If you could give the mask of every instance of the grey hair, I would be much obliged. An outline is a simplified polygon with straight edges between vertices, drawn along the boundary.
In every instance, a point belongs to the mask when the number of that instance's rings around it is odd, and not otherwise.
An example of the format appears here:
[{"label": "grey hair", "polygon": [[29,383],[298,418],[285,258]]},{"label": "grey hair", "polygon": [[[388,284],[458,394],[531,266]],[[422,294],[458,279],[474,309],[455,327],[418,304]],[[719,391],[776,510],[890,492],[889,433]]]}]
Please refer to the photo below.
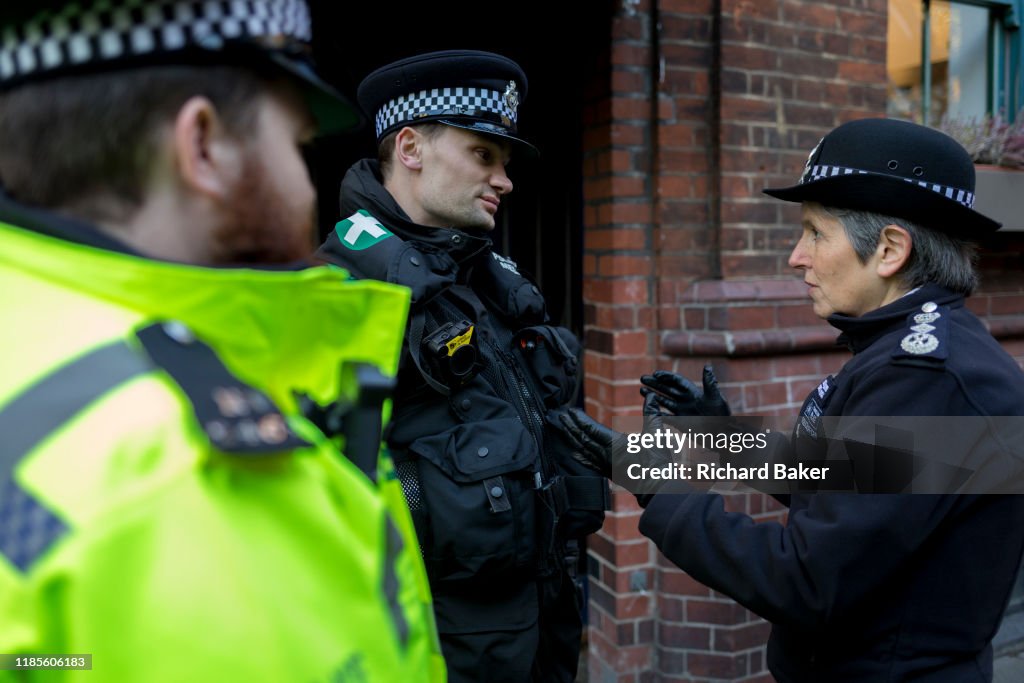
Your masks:
[{"label": "grey hair", "polygon": [[910,256],[898,275],[904,284],[911,289],[930,283],[934,283],[966,296],[970,295],[978,285],[978,275],[975,267],[977,248],[975,244],[926,227],[906,219],[871,212],[824,206],[825,211],[837,219],[841,223],[850,242],[861,263],[865,263],[877,248],[882,230],[891,224],[903,227],[911,235],[912,245]]}]

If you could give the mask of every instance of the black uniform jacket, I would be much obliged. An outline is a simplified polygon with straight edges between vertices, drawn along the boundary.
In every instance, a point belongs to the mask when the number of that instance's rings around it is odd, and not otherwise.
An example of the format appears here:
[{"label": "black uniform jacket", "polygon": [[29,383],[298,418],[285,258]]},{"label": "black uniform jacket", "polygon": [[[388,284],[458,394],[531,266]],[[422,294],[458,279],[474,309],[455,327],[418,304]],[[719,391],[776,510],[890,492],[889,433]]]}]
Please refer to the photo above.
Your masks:
[{"label": "black uniform jacket", "polygon": [[[755,523],[749,516],[725,512],[719,495],[692,493],[654,495],[639,525],[669,559],[703,583],[726,594],[773,624],[767,664],[779,683],[818,681],[822,683],[915,681],[960,683],[992,680],[992,643],[1014,583],[1024,545],[1024,496],[824,493],[791,495],[787,524]],[[843,332],[839,339],[855,356],[807,398],[791,440],[796,458],[815,457],[815,416],[1020,416],[1024,407],[1024,374],[964,304],[964,298],[934,286],[926,286],[862,317],[832,316],[828,321]]]},{"label": "black uniform jacket", "polygon": [[[577,561],[574,539],[597,530],[602,523],[606,482],[576,463],[558,434],[556,414],[574,400],[579,380],[578,342],[567,329],[549,326],[542,294],[511,260],[495,254],[487,237],[454,229],[421,226],[412,222],[381,183],[377,162],[364,159],[349,170],[342,184],[342,221],[318,253],[321,258],[348,268],[355,276],[389,280],[412,288],[409,330],[401,362],[388,441],[416,525],[434,596],[439,629],[451,681],[522,681],[531,680],[572,681],[579,653],[582,608],[571,575]],[[366,241],[365,228],[380,242]]]}]

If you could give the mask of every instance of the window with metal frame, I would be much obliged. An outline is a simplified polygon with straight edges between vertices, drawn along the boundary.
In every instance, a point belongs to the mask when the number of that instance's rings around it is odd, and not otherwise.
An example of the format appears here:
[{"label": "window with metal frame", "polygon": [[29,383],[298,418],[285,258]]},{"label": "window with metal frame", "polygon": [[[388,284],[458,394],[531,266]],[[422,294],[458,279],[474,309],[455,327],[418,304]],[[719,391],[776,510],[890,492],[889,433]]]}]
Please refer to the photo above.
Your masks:
[{"label": "window with metal frame", "polygon": [[937,125],[945,118],[963,120],[980,119],[987,115],[1000,115],[1005,119],[1012,119],[1021,105],[1018,81],[1020,0],[888,0],[887,60],[888,90],[887,114],[891,117],[905,119],[928,125]]}]

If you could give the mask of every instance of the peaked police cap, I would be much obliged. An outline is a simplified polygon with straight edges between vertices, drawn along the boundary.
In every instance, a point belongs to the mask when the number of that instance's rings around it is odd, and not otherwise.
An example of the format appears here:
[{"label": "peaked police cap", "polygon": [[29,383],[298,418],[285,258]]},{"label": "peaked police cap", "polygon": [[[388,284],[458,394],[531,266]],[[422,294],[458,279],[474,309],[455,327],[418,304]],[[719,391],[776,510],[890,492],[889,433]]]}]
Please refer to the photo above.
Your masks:
[{"label": "peaked police cap", "polygon": [[825,136],[812,151],[798,183],[792,187],[763,189],[764,193],[786,201],[797,202],[811,201],[832,207],[867,211],[910,220],[924,227],[966,239],[975,239],[998,230],[1001,224],[974,210],[975,170],[970,156],[962,146],[946,134],[917,124],[899,120],[874,118],[857,120],[840,125]]},{"label": "peaked police cap", "polygon": [[311,57],[311,20],[306,0],[83,0],[36,0],[24,3],[4,2],[0,8],[0,91],[54,77],[157,64],[231,64],[288,76],[302,89],[322,132],[334,132],[354,127],[362,121],[358,108],[318,76]]},{"label": "peaked police cap", "polygon": [[366,76],[358,88],[357,98],[365,113],[374,119],[377,141],[405,126],[419,123],[436,122],[508,140],[517,149],[531,155],[537,154],[537,149],[517,135],[518,107],[526,98],[528,86],[525,74],[517,63],[501,55],[488,52],[469,50],[448,50],[412,56],[381,67]]}]

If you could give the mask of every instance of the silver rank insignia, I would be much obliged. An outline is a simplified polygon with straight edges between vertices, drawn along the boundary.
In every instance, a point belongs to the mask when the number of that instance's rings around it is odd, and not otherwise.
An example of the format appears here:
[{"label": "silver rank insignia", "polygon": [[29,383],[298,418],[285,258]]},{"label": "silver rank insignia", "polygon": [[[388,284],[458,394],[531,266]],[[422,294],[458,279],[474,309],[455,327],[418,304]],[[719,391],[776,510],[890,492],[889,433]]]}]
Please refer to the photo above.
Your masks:
[{"label": "silver rank insignia", "polygon": [[903,338],[900,345],[903,350],[910,354],[919,355],[930,353],[936,350],[939,345],[938,339],[933,335],[926,333],[915,332]]},{"label": "silver rank insignia", "polygon": [[516,84],[514,80],[511,80],[506,87],[503,96],[505,102],[511,112],[512,117],[516,117],[519,104],[519,96]]},{"label": "silver rank insignia", "polygon": [[927,354],[936,350],[940,344],[938,338],[931,334],[936,328],[930,324],[941,318],[941,314],[937,312],[937,305],[933,302],[928,302],[921,306],[922,313],[914,315],[913,320],[916,324],[910,327],[913,332],[902,339],[900,345],[905,352],[915,355]]}]

